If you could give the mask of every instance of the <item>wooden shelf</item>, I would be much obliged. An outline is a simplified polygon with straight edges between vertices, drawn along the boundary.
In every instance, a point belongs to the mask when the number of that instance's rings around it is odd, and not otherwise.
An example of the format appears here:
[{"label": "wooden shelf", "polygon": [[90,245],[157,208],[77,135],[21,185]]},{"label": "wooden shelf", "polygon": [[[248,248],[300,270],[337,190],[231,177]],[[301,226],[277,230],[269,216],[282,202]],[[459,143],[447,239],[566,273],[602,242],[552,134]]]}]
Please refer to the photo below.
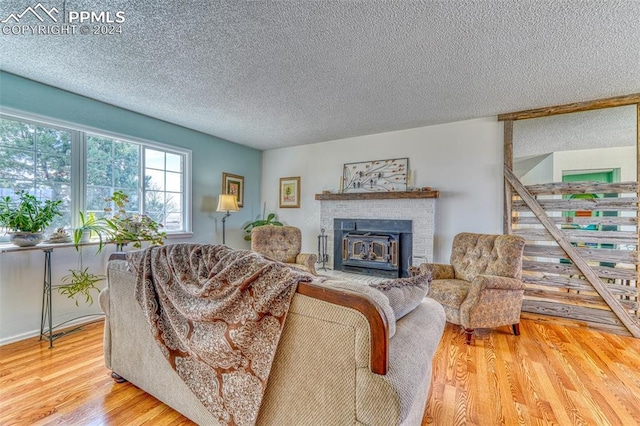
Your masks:
[{"label": "wooden shelf", "polygon": [[429,191],[413,191],[391,192],[379,192],[357,193],[340,193],[318,194],[314,195],[316,200],[324,201],[333,200],[337,201],[344,200],[369,200],[392,199],[414,199],[439,198],[439,191],[433,190]]}]

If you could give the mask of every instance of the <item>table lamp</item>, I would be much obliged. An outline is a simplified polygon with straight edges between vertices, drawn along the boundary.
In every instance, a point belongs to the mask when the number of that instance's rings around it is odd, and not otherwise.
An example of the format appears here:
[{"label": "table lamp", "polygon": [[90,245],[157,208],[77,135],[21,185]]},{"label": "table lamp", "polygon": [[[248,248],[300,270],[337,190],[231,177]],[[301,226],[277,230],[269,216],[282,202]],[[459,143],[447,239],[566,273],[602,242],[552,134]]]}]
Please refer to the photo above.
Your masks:
[{"label": "table lamp", "polygon": [[218,201],[217,212],[226,212],[222,220],[223,230],[223,244],[225,244],[225,223],[226,219],[230,216],[230,211],[239,211],[239,209],[236,196],[232,194],[220,194]]}]

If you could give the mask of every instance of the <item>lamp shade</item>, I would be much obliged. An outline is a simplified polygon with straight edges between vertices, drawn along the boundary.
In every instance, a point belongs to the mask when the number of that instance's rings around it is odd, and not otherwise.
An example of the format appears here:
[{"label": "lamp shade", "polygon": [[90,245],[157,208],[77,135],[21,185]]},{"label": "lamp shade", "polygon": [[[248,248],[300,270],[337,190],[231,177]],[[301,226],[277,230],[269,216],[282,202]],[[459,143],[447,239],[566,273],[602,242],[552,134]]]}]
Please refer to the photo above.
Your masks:
[{"label": "lamp shade", "polygon": [[218,201],[217,211],[220,212],[239,211],[239,209],[236,196],[232,194],[220,194]]}]

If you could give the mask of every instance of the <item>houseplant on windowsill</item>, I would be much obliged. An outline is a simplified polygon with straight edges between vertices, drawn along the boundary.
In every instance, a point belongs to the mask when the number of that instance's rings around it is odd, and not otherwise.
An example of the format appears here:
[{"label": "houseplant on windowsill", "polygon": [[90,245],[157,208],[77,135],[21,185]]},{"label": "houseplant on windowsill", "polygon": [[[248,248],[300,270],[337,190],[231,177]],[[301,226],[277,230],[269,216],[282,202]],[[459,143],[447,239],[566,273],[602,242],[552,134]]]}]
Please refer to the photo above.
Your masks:
[{"label": "houseplant on windowsill", "polygon": [[62,200],[53,201],[51,200],[40,200],[24,191],[16,191],[15,193],[18,197],[17,201],[8,196],[5,197],[0,200],[0,225],[10,236],[10,240],[14,245],[21,246],[34,246],[41,242],[43,238],[42,234],[45,229],[50,226],[56,216],[61,216],[60,207]]},{"label": "houseplant on windowsill", "polygon": [[[108,202],[113,201],[118,210],[110,218],[105,219],[111,230],[113,241],[117,244],[122,246],[131,242],[134,248],[141,248],[143,242],[147,242],[151,245],[163,245],[166,237],[166,232],[160,230],[164,226],[146,215],[136,214],[130,214],[126,212],[126,207],[129,202],[129,196],[119,189],[113,193],[111,197],[104,200]],[[105,213],[111,213],[112,209],[106,206]]]},{"label": "houseplant on windowsill", "polygon": [[82,212],[79,212],[80,220],[80,226],[74,230],[73,239],[76,249],[76,250],[81,251],[80,243],[86,243],[90,241],[90,236],[93,235],[97,236],[99,243],[97,254],[100,252],[106,243],[114,238],[112,228],[105,218],[98,218],[91,214],[86,215]]},{"label": "houseplant on windowsill", "polygon": [[81,226],[74,230],[74,243],[78,249],[84,237],[88,233],[97,236],[99,241],[98,254],[102,249],[105,243],[110,242],[120,245],[132,244],[134,248],[141,248],[143,242],[147,242],[152,245],[162,245],[166,236],[166,232],[160,230],[164,226],[145,215],[127,213],[126,208],[130,198],[122,190],[118,190],[104,200],[108,203],[113,202],[118,209],[115,214],[110,206],[104,208],[106,216],[102,217],[80,213]]},{"label": "houseplant on windowsill", "polygon": [[166,233],[159,230],[164,226],[145,215],[126,213],[126,207],[129,202],[128,196],[122,191],[118,190],[104,200],[110,205],[112,201],[117,208],[117,212],[113,214],[113,209],[107,205],[104,210],[107,216],[103,217],[97,217],[80,213],[81,226],[74,230],[74,244],[79,253],[78,268],[70,270],[70,274],[62,278],[63,285],[57,287],[60,293],[76,299],[77,305],[77,296],[83,295],[88,304],[94,303],[91,294],[92,289],[98,291],[96,284],[105,279],[105,275],[99,275],[89,272],[87,268],[83,267],[82,256],[82,237],[89,233],[97,236],[99,242],[97,252],[100,253],[106,243],[111,242],[121,246],[131,243],[134,248],[141,248],[143,242],[147,242],[152,245],[163,245]]}]

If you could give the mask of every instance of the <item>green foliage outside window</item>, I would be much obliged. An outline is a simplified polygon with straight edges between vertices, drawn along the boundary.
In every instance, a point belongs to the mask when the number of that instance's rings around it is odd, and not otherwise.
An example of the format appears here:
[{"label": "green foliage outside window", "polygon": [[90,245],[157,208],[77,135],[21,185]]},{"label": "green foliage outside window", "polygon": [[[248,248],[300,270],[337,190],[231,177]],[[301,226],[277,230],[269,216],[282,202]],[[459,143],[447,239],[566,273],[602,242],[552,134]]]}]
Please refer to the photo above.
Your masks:
[{"label": "green foliage outside window", "polygon": [[[79,218],[80,226],[74,230],[74,239],[80,252],[77,269],[70,270],[70,275],[64,277],[60,292],[71,297],[83,296],[90,304],[93,300],[90,293],[104,276],[93,274],[82,265],[82,247],[79,243],[84,230],[100,240],[99,251],[107,241],[141,247],[142,243],[162,244],[166,236],[165,229],[172,231],[184,231],[185,154],[156,148],[151,144],[139,143],[62,128],[32,121],[0,116],[0,202],[14,203],[23,192],[45,206],[54,203],[59,211],[49,225],[52,229],[71,228],[73,215]],[[72,195],[80,191],[83,195],[82,200],[72,199]],[[72,163],[72,150],[74,158],[80,158],[80,163]],[[0,234],[0,243],[8,239]],[[81,170],[85,171],[81,177],[77,175]],[[170,224],[166,228],[161,224]]]},{"label": "green foliage outside window", "polygon": [[68,226],[71,220],[71,134],[66,131],[13,120],[0,119],[0,196],[7,196],[17,200],[17,194],[20,190],[33,195],[39,200],[62,201],[59,205],[60,215],[56,215],[50,225],[53,228]]}]

